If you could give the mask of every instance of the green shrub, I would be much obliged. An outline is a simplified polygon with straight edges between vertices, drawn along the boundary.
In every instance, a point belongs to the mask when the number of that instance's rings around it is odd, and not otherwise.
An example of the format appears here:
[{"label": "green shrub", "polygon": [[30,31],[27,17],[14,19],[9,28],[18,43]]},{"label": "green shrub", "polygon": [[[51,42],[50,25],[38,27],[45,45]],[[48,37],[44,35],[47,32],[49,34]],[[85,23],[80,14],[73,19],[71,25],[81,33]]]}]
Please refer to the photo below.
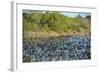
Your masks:
[{"label": "green shrub", "polygon": [[50,32],[48,31],[63,32],[68,32],[68,30],[80,32],[78,31],[82,31],[79,29],[88,30],[86,31],[90,32],[91,26],[90,27],[91,22],[89,20],[87,25],[85,22],[84,24],[83,19],[84,19],[86,18],[82,18],[79,14],[77,17],[71,17],[65,16],[59,12],[53,11],[32,11],[32,13],[23,13],[23,30],[26,31],[35,31],[33,32],[38,31],[45,31]]}]

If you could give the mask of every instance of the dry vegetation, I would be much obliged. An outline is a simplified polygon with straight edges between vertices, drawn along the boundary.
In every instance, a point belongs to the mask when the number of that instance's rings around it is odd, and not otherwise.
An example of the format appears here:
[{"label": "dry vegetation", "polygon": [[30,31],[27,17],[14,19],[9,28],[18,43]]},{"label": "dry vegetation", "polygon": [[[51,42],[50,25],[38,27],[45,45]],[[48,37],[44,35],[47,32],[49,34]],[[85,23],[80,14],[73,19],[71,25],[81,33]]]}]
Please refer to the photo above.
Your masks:
[{"label": "dry vegetation", "polygon": [[23,34],[24,36],[22,37],[27,38],[46,38],[53,37],[66,36],[85,36],[89,37],[91,34],[92,33],[87,33],[89,32],[82,30],[84,31],[78,32],[74,32],[76,31],[72,32],[70,31],[66,33],[67,32],[63,32],[59,33],[53,31],[47,32],[46,31],[42,32],[32,32],[34,31],[24,32]]}]

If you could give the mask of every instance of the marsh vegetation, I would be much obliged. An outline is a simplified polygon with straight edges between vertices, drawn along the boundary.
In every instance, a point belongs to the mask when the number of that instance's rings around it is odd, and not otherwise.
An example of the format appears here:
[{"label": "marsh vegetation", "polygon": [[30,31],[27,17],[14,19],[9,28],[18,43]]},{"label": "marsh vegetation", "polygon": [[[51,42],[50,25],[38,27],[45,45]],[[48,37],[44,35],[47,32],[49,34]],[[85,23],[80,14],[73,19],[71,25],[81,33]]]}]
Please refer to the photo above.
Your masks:
[{"label": "marsh vegetation", "polygon": [[[45,11],[27,10],[23,10],[23,62],[38,62],[53,61],[57,61],[74,60],[86,60],[91,59],[91,17],[90,13],[87,13],[75,12],[71,14],[74,14],[73,17],[69,16],[70,14],[71,12],[66,12],[50,11]],[[69,13],[69,15],[67,14]]]}]

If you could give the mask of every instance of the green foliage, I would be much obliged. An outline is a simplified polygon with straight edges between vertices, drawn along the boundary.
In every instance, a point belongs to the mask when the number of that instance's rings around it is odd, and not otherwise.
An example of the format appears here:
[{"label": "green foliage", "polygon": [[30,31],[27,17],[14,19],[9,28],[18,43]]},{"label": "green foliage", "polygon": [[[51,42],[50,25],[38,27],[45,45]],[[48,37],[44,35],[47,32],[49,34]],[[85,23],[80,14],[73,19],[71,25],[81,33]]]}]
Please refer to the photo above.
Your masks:
[{"label": "green foliage", "polygon": [[[29,13],[23,13],[23,30],[26,31],[45,31],[50,32],[48,31],[63,32],[68,32],[68,30],[80,32],[78,31],[81,31],[81,29],[88,30],[90,30],[90,23],[91,25],[90,18],[92,17],[88,16],[86,18],[82,18],[79,14],[77,17],[71,17],[65,16],[59,12],[53,11],[33,11]],[[88,17],[89,20],[86,24],[86,21],[85,21]]]}]

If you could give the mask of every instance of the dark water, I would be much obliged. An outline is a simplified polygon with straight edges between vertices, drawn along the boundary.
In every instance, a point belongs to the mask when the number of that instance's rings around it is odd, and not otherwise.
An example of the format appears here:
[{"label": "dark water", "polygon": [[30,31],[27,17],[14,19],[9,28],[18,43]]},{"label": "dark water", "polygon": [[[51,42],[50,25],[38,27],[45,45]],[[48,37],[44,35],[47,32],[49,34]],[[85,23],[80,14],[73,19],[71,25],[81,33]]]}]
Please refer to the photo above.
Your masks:
[{"label": "dark water", "polygon": [[53,61],[64,61],[69,60],[67,61],[74,60],[86,60],[91,59],[91,38],[87,37],[79,36],[74,36],[70,37],[58,37],[54,38],[38,39],[34,39],[28,40],[24,39],[23,42],[23,62],[38,62]]}]

